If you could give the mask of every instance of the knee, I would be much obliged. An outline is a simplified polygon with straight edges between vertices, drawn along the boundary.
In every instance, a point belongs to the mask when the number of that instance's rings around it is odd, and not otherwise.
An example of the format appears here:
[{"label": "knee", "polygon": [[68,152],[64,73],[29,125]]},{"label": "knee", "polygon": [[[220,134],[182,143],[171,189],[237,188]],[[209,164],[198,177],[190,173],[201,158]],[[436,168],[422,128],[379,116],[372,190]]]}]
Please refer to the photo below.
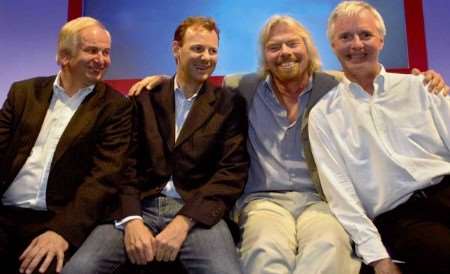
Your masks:
[{"label": "knee", "polygon": [[350,237],[346,231],[342,228],[340,224],[333,224],[335,225],[330,225],[326,230],[322,231],[321,236],[320,238],[327,242],[328,242],[334,245],[340,245],[338,246],[346,245],[350,246],[351,242]]},{"label": "knee", "polygon": [[300,238],[299,240],[300,246],[311,245],[309,246],[314,246],[322,250],[326,250],[333,251],[338,253],[343,251],[347,251],[351,253],[352,249],[351,241],[350,237],[338,222],[332,222],[325,225],[320,229],[316,230],[313,234],[309,235],[303,235],[304,239],[302,239],[302,235],[298,235]]},{"label": "knee", "polygon": [[92,256],[89,254],[77,254],[77,256],[72,257],[64,266],[62,272],[62,274],[69,274],[90,273],[97,273],[98,262],[93,258],[96,256]]},{"label": "knee", "polygon": [[293,221],[289,222],[277,220],[279,221],[276,223],[271,223],[270,225],[258,223],[247,223],[241,227],[241,241],[240,246],[241,252],[247,250],[253,250],[265,253],[265,251],[270,252],[284,250],[296,250],[297,246],[295,226]]},{"label": "knee", "polygon": [[295,235],[271,234],[263,233],[255,234],[244,236],[243,235],[242,240],[239,246],[239,252],[242,260],[252,260],[252,258],[269,258],[267,257],[276,258],[285,258],[287,259],[294,256],[297,249],[297,245],[295,241]]}]

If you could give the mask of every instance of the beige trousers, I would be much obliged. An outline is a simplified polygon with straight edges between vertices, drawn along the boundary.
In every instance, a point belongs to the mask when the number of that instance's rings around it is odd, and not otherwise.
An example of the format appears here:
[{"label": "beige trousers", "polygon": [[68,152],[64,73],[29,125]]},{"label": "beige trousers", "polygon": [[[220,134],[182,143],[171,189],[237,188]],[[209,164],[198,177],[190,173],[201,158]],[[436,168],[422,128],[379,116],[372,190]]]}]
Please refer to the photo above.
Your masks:
[{"label": "beige trousers", "polygon": [[[255,199],[248,202],[240,211],[237,217],[242,235],[242,240],[239,247],[242,266],[245,274],[348,274],[359,273],[361,263],[359,259],[353,256],[350,238],[329,210],[327,203],[320,201],[313,201],[303,208],[299,205],[300,210],[290,209],[288,210],[271,199]],[[295,218],[292,212],[297,213]]]}]

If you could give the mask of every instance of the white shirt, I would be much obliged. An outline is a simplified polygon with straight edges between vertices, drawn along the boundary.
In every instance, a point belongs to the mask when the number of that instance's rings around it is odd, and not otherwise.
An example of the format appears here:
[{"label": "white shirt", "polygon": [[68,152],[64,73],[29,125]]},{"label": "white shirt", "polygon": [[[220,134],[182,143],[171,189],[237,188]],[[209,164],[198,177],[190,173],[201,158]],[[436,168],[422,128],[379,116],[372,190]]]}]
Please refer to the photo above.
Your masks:
[{"label": "white shirt", "polygon": [[65,129],[76,111],[85,97],[93,91],[95,84],[80,90],[71,97],[68,96],[60,85],[60,75],[59,73],[53,84],[53,93],[50,104],[38,136],[29,156],[12,183],[2,197],[2,203],[6,205],[32,209],[37,210],[47,210],[46,199],[46,195],[47,183],[53,156],[59,141]]},{"label": "white shirt", "polygon": [[[175,109],[175,143],[177,139],[186,120],[194,102],[198,95],[199,90],[190,97],[188,98],[186,97],[184,92],[178,84],[176,76],[174,82]],[[176,190],[171,176],[161,193],[169,197],[176,198],[182,198]]]},{"label": "white shirt", "polygon": [[422,77],[407,75],[386,73],[383,68],[374,81],[374,92],[372,97],[357,84],[345,79],[317,103],[310,113],[309,133],[312,149],[324,192],[328,199],[331,209],[349,233],[356,244],[356,250],[366,263],[389,257],[378,232],[371,219],[402,204],[417,190],[428,187],[439,182],[444,174],[450,174],[450,98],[429,93],[422,83]]}]

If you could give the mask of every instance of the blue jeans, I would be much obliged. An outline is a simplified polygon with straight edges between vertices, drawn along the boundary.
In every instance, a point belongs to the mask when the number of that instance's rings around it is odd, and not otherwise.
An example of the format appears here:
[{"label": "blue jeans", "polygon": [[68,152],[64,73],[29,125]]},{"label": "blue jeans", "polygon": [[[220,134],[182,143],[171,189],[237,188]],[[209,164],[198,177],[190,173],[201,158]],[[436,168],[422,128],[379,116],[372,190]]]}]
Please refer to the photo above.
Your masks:
[{"label": "blue jeans", "polygon": [[[232,237],[225,222],[222,220],[210,228],[205,228],[198,226],[194,226],[189,233],[179,252],[178,257],[181,262],[189,274],[225,274],[242,273],[240,267],[239,261]],[[117,229],[111,224],[107,224],[96,227],[80,248],[64,267],[62,274],[84,274],[111,273],[127,260],[127,257],[123,242],[123,232]],[[182,200],[162,196],[152,199],[147,199],[142,202],[143,218],[145,223],[156,236],[167,224],[172,220],[183,205]]]}]

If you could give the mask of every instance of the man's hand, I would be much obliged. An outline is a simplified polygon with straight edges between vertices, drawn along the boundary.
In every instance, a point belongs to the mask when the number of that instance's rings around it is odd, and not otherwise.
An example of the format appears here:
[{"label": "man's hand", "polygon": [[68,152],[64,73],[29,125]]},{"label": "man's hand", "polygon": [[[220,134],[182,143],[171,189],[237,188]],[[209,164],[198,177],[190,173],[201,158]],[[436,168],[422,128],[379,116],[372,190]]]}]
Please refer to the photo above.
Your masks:
[{"label": "man's hand", "polygon": [[159,84],[164,80],[169,78],[169,76],[165,75],[157,75],[155,76],[149,76],[135,83],[130,89],[128,93],[128,96],[137,96],[141,93],[143,89],[147,89],[149,90],[153,88]]},{"label": "man's hand", "polygon": [[382,259],[371,263],[370,265],[374,266],[375,274],[401,274],[401,273],[398,267],[393,263],[391,259],[387,258],[386,259]]},{"label": "man's hand", "polygon": [[193,225],[193,221],[186,217],[181,215],[177,215],[156,237],[156,261],[174,261],[176,258],[179,251],[187,236],[190,229]]},{"label": "man's hand", "polygon": [[412,68],[412,74],[416,75],[423,74],[424,78],[424,85],[429,84],[428,88],[429,92],[435,93],[436,94],[441,93],[444,95],[448,95],[450,88],[445,82],[441,75],[438,73],[432,70],[428,70],[422,73],[418,68],[414,68],[413,70]]},{"label": "man's hand", "polygon": [[126,251],[130,260],[133,264],[144,265],[149,262],[153,261],[155,253],[155,239],[151,231],[145,225],[141,219],[135,219],[130,221],[125,224],[124,235],[124,243]]},{"label": "man's hand", "polygon": [[47,231],[34,238],[32,241],[19,258],[21,264],[19,269],[20,273],[25,273],[29,274],[33,272],[42,260],[44,260],[40,266],[38,271],[42,273],[46,271],[52,260],[56,257],[57,261],[56,272],[61,272],[63,266],[64,260],[64,252],[68,249],[69,245],[65,239],[55,232],[51,231]]}]

